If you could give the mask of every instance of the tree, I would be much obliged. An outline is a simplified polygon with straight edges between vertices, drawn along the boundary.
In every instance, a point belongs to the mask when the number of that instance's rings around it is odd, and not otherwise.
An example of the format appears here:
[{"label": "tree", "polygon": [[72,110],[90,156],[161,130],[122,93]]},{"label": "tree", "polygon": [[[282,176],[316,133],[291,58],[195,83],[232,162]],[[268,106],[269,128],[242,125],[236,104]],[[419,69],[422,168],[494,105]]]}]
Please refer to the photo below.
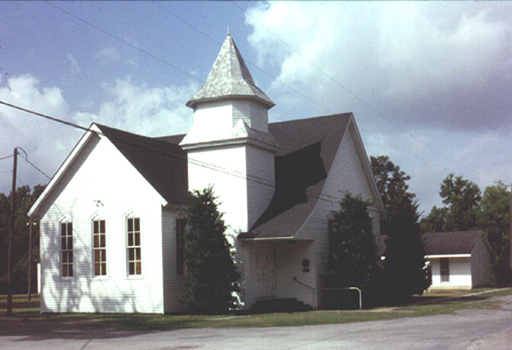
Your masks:
[{"label": "tree", "polygon": [[[43,185],[36,185],[32,191],[28,185],[16,188],[15,207],[15,219],[12,248],[13,258],[13,273],[12,277],[13,289],[14,293],[23,293],[27,291],[28,244],[29,240],[29,230],[27,225],[28,219],[27,215],[28,211],[45,188]],[[6,195],[0,192],[0,293],[6,293],[7,269],[7,246],[11,195]],[[33,250],[32,263],[38,260],[39,254],[38,244],[39,236],[39,227],[35,226],[33,232]],[[31,271],[35,272],[34,267]]]},{"label": "tree", "polygon": [[512,282],[510,274],[509,263],[510,216],[510,193],[502,182],[497,182],[495,185],[486,187],[480,205],[480,210],[478,214],[478,227],[486,233],[490,244],[494,252],[492,259],[493,274],[495,281],[498,286],[507,286]]},{"label": "tree", "polygon": [[421,294],[427,287],[424,268],[424,250],[418,220],[419,216],[417,211],[418,207],[414,194],[409,192],[407,182],[410,178],[405,172],[401,171],[399,166],[395,165],[387,156],[371,157],[371,167],[382,199],[387,213],[387,219],[381,222],[382,234],[387,235],[383,275],[382,281],[384,292],[401,297],[405,297],[415,294]]},{"label": "tree", "polygon": [[218,210],[212,188],[208,188],[202,191],[194,191],[191,195],[187,215],[187,229],[184,236],[185,246],[185,261],[187,278],[182,299],[184,306],[188,312],[210,314],[226,312],[236,304],[232,293],[238,291],[237,281],[239,277],[230,252],[230,246],[224,234],[226,227]]},{"label": "tree", "polygon": [[[435,221],[433,217],[439,222],[444,220],[444,225],[442,225],[442,231],[464,231],[474,229],[478,223],[478,213],[480,201],[483,197],[477,184],[471,181],[463,179],[462,176],[455,176],[451,173],[443,180],[439,194],[443,200],[443,204],[445,204],[444,210],[438,210],[432,214],[433,218],[429,215],[427,218],[431,223]],[[426,228],[430,228],[426,223]]]},{"label": "tree", "polygon": [[377,252],[372,227],[372,222],[369,216],[367,207],[369,203],[363,200],[359,197],[355,197],[348,193],[343,198],[340,204],[339,210],[333,213],[331,222],[329,272],[331,286],[342,287],[355,286],[365,289],[375,280],[377,272]]},{"label": "tree", "polygon": [[428,216],[421,220],[420,226],[421,232],[443,232],[447,231],[446,226],[447,228],[447,223],[446,223],[449,211],[447,207],[437,208],[435,205],[431,210]]}]

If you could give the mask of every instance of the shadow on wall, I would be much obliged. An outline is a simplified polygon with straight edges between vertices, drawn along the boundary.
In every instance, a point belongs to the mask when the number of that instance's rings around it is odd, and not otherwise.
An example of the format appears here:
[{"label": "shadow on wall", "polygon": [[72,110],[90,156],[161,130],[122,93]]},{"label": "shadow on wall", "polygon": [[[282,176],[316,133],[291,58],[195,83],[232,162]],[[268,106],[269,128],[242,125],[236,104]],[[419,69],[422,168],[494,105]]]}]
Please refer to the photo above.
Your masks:
[{"label": "shadow on wall", "polygon": [[[136,301],[136,292],[129,286],[120,287],[113,279],[106,279],[102,281],[93,281],[92,272],[92,252],[90,248],[90,242],[84,242],[73,225],[73,277],[62,277],[61,253],[60,218],[53,216],[49,221],[44,223],[41,228],[42,238],[49,249],[41,250],[40,254],[41,260],[41,313],[90,312],[119,313],[126,312],[141,312]],[[108,288],[101,289],[101,282],[108,284]],[[93,289],[92,283],[96,284]]]}]

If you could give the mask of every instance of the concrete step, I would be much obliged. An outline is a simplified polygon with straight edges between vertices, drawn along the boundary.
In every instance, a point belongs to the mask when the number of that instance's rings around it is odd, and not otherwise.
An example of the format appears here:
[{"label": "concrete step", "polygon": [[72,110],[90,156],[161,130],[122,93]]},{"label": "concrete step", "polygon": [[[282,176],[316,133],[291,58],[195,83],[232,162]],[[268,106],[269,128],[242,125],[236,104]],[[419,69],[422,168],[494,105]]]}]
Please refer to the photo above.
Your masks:
[{"label": "concrete step", "polygon": [[251,313],[260,313],[283,312],[310,311],[312,307],[294,298],[274,298],[270,299],[262,299],[257,301],[250,310]]}]

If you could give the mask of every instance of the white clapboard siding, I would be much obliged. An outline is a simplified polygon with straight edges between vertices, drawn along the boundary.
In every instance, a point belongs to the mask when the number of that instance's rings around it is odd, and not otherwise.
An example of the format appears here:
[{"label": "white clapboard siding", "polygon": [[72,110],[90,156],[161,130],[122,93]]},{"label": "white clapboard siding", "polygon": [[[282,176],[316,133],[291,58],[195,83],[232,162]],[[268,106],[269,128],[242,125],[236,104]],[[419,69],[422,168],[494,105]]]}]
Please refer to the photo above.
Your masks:
[{"label": "white clapboard siding", "polygon": [[471,256],[471,267],[472,283],[472,287],[488,286],[492,284],[491,263],[491,254],[488,248],[483,239],[478,239],[473,249]]},{"label": "white clapboard siding", "polygon": [[249,179],[247,183],[247,205],[248,219],[247,228],[251,228],[263,213],[268,206],[273,196],[275,189],[274,183],[275,181],[275,169],[274,164],[275,160],[273,152],[252,146],[246,146],[247,170],[247,176]]},{"label": "white clapboard siding", "polygon": [[449,260],[449,281],[441,281],[440,260],[437,258],[431,259],[432,277],[432,288],[472,288],[471,263],[471,257],[450,257]]},{"label": "white clapboard siding", "polygon": [[183,291],[185,280],[185,276],[178,276],[177,272],[176,227],[177,212],[181,219],[184,216],[180,210],[166,208],[163,210],[162,221],[162,233],[163,273],[164,303],[165,313],[183,311],[183,306],[181,300],[181,296]]},{"label": "white clapboard siding", "polygon": [[[307,257],[311,262],[312,278],[307,283],[316,289],[320,305],[322,296],[322,286],[320,276],[327,272],[328,249],[328,221],[331,216],[332,212],[339,209],[339,203],[347,191],[355,195],[361,195],[362,199],[374,198],[370,186],[371,179],[363,169],[365,159],[359,154],[355,144],[356,131],[353,124],[347,129],[334,160],[325,183],[321,198],[297,236],[301,239],[314,239],[314,251],[310,251],[311,255]],[[373,223],[373,228],[377,243],[380,241],[380,214],[373,206],[369,208]],[[302,287],[303,294],[300,300],[306,302],[310,297],[308,288]]]},{"label": "white clapboard siding", "polygon": [[[213,187],[213,193],[219,200],[219,211],[225,214],[223,218],[231,235],[241,231],[247,231],[248,214],[247,207],[246,151],[244,146],[232,146],[220,148],[206,149],[189,151],[188,157],[190,160],[188,164],[188,180],[190,190],[202,190],[208,187]],[[201,165],[206,163],[216,165],[213,167]]]},{"label": "white clapboard siding", "polygon": [[[50,205],[42,208],[41,229],[41,312],[125,312],[164,313],[162,257],[162,199],[159,195],[107,139],[94,135],[82,149],[69,169],[64,174],[46,201]],[[139,217],[141,224],[142,276],[128,276],[127,265],[126,234],[126,217]],[[93,276],[92,237],[92,223],[93,219],[106,219],[107,276]],[[63,220],[73,222],[74,261],[74,276],[70,278],[61,277],[60,266],[60,224]]]}]

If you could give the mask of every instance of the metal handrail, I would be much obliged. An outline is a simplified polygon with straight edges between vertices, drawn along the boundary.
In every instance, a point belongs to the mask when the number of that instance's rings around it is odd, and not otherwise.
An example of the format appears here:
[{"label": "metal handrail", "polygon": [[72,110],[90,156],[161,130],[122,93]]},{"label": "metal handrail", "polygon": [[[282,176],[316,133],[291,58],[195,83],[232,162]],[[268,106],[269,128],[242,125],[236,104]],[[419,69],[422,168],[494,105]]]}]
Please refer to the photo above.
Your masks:
[{"label": "metal handrail", "polygon": [[298,280],[296,276],[294,276],[293,279],[296,282],[310,289],[311,289],[312,293],[312,305],[316,310],[316,292],[317,288],[310,286],[307,284],[299,280]]},{"label": "metal handrail", "polygon": [[356,287],[341,287],[337,288],[324,288],[324,290],[354,290],[358,291],[359,297],[359,308],[361,311],[362,307],[362,291],[360,288]]}]

